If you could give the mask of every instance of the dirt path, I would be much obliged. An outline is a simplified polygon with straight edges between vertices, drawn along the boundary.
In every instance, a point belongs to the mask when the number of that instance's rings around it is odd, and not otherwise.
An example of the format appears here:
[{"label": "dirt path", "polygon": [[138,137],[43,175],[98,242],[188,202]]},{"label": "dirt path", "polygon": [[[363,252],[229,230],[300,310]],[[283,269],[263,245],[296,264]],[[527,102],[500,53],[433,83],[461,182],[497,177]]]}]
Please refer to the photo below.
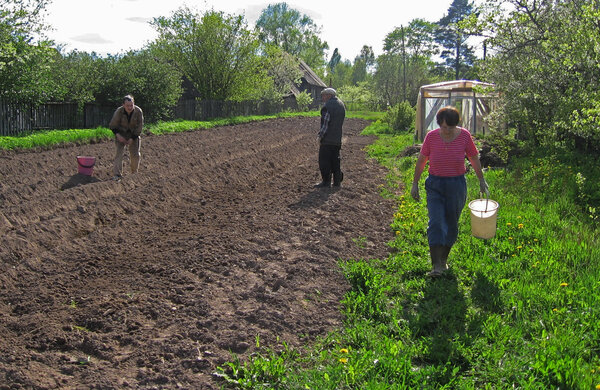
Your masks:
[{"label": "dirt path", "polygon": [[[71,146],[35,153],[3,153],[0,162],[0,389],[161,388],[216,389],[223,384],[212,375],[216,367],[231,359],[230,351],[246,356],[253,352],[257,335],[263,345],[276,346],[277,337],[292,346],[304,345],[341,325],[340,302],[348,286],[337,264],[339,259],[386,257],[394,204],[380,197],[378,187],[384,183],[385,170],[367,158],[363,148],[374,139],[358,135],[368,122],[355,119],[346,120],[342,162],[345,178],[341,191],[314,190],[311,185],[319,181],[316,138],[318,117],[274,120],[164,136],[144,136],[142,143],[142,171],[119,182],[110,181],[113,146],[110,142],[80,146]],[[97,156],[93,177],[77,175],[76,155]]]}]

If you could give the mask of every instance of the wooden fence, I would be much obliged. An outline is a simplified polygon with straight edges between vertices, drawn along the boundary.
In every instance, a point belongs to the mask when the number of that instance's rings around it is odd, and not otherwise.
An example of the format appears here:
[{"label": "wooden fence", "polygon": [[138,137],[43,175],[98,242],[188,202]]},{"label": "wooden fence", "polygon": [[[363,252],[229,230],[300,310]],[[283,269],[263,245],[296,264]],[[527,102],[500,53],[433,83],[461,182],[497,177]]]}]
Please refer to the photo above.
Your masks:
[{"label": "wooden fence", "polygon": [[192,99],[180,101],[173,111],[173,119],[181,119],[202,121],[217,118],[223,118],[235,116],[264,115],[273,114],[282,111],[284,105],[271,103],[264,101],[248,101],[238,102],[210,100],[195,100]]},{"label": "wooden fence", "polygon": [[0,101],[0,135],[6,136],[8,135],[12,136],[31,131],[53,129],[65,129],[77,127],[81,120],[76,103],[47,103],[42,105],[36,106],[29,104],[11,104]]},{"label": "wooden fence", "polygon": [[[28,132],[55,129],[95,128],[101,126],[107,127],[116,107],[92,103],[85,104],[83,108],[79,110],[76,103],[48,103],[36,106],[22,103],[14,104],[0,101],[0,136],[14,136]],[[273,114],[284,110],[284,105],[263,101],[249,101],[239,102],[208,100],[182,99],[171,110],[172,116],[161,119],[171,120],[182,119],[199,121],[223,117]],[[152,123],[159,119],[152,115],[152,111],[143,107],[146,123]]]}]

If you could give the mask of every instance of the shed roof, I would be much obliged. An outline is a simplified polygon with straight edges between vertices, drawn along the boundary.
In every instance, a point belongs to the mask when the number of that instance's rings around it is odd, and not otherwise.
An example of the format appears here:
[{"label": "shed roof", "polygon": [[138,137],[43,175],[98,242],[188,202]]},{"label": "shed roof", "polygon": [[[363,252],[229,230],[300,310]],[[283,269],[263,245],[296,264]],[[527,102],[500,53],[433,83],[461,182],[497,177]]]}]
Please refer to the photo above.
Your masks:
[{"label": "shed roof", "polygon": [[300,65],[300,67],[303,73],[303,76],[309,84],[318,86],[326,88],[327,86],[311,68],[301,59],[299,59]]},{"label": "shed roof", "polygon": [[468,92],[472,95],[473,88],[480,87],[484,89],[484,92],[476,94],[480,97],[485,97],[489,95],[491,97],[496,97],[497,93],[493,91],[494,87],[494,84],[473,80],[455,80],[451,81],[447,81],[426,85],[420,86],[420,94],[424,97],[440,97],[447,96],[449,92]]}]

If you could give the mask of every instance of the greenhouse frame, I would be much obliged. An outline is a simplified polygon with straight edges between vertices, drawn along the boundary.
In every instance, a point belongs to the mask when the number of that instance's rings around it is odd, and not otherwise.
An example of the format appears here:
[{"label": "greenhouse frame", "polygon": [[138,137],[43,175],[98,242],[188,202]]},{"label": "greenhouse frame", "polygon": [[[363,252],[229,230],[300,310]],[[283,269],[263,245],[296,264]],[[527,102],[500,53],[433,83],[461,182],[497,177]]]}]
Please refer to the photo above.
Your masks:
[{"label": "greenhouse frame", "polygon": [[495,108],[498,95],[493,84],[470,80],[455,80],[426,85],[420,87],[416,108],[415,139],[422,142],[427,132],[439,127],[436,121],[436,114],[439,109],[446,106],[455,106],[461,114],[461,121],[458,125],[465,128],[473,134],[486,134],[489,130],[489,125],[486,121],[486,116]]}]

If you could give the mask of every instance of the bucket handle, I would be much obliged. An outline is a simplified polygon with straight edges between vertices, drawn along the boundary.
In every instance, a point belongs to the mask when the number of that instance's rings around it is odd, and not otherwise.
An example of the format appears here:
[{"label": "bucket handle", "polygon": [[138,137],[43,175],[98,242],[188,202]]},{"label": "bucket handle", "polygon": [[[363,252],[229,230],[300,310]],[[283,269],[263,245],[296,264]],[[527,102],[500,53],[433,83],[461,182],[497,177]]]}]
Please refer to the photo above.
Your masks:
[{"label": "bucket handle", "polygon": [[90,165],[89,166],[84,164],[79,161],[78,160],[79,165],[84,168],[93,168],[95,164],[95,162],[94,162]]},{"label": "bucket handle", "polygon": [[483,212],[487,212],[488,208],[488,205],[489,199],[485,193],[484,192],[480,192],[480,199],[484,199],[485,198],[486,202],[485,211]]}]

